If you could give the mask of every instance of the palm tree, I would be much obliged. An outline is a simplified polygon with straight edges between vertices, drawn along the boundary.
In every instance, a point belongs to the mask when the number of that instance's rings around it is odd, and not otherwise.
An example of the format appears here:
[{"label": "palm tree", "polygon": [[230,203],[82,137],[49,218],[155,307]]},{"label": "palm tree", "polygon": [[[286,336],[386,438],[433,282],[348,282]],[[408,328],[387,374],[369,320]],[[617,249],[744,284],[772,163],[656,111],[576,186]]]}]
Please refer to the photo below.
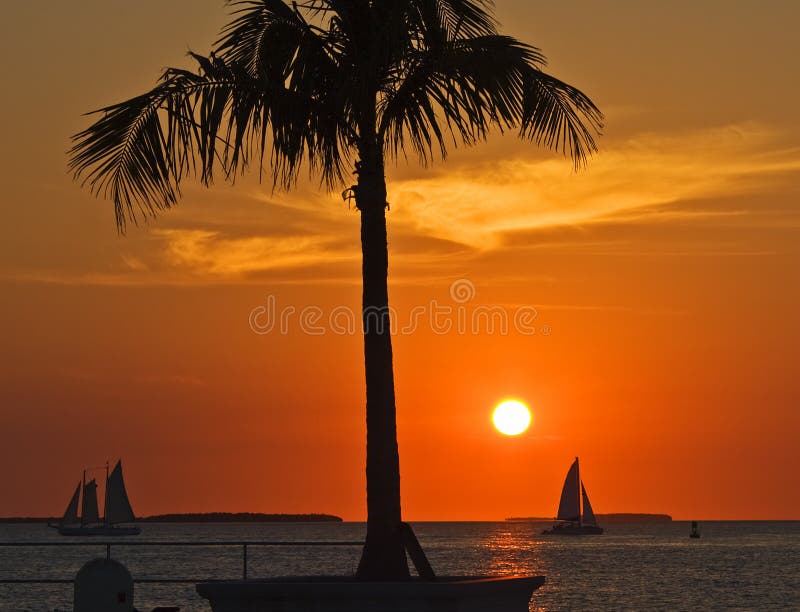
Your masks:
[{"label": "palm tree", "polygon": [[401,579],[408,576],[401,520],[399,462],[396,436],[394,383],[388,308],[385,159],[415,153],[423,165],[447,154],[447,144],[473,144],[485,139],[491,129],[516,129],[520,137],[562,152],[579,167],[596,148],[594,137],[601,127],[602,114],[583,92],[543,72],[545,58],[537,48],[498,33],[491,0],[308,0],[288,3],[281,0],[233,0],[232,18],[208,56],[190,54],[198,64],[194,70],[167,68],[151,91],[100,110],[95,123],[75,136],[70,155],[74,176],[92,191],[113,201],[119,231],[177,203],[182,179],[192,173],[208,186],[218,172],[230,180],[255,162],[272,177],[273,188],[292,188],[304,163],[327,189],[342,188],[351,170],[358,179],[342,196],[353,199],[361,217],[364,348],[366,387],[368,528],[357,576],[366,579]]}]

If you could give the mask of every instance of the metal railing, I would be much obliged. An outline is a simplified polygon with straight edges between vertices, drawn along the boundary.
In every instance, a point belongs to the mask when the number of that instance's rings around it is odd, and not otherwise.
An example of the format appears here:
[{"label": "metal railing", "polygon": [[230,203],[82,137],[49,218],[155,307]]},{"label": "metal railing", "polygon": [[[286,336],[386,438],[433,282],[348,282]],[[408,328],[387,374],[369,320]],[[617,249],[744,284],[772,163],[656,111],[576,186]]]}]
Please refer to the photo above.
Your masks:
[{"label": "metal railing", "polygon": [[[0,548],[38,548],[61,547],[105,547],[106,558],[111,558],[112,547],[156,546],[161,547],[242,547],[242,580],[248,580],[248,547],[342,547],[363,546],[364,542],[358,541],[112,541],[96,541],[62,542],[44,541],[46,542],[0,542]],[[0,584],[72,584],[75,579],[59,578],[0,578]],[[134,583],[151,584],[183,584],[200,582],[204,579],[174,578],[133,578]]]}]

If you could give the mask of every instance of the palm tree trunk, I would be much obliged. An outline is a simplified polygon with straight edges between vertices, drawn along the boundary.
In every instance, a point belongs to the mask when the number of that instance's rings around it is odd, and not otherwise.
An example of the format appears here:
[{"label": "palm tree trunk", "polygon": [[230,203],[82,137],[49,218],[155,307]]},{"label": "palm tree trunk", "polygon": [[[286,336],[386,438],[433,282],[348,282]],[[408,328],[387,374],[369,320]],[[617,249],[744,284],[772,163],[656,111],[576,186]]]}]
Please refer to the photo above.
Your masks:
[{"label": "palm tree trunk", "polygon": [[366,540],[357,572],[357,577],[368,580],[396,580],[409,578],[401,527],[400,482],[391,338],[387,282],[388,260],[386,224],[386,191],[382,157],[378,152],[359,166],[358,185],[356,191],[356,204],[361,213],[362,275],[363,286],[362,307],[366,385],[367,441],[367,460],[366,464],[368,521]]}]

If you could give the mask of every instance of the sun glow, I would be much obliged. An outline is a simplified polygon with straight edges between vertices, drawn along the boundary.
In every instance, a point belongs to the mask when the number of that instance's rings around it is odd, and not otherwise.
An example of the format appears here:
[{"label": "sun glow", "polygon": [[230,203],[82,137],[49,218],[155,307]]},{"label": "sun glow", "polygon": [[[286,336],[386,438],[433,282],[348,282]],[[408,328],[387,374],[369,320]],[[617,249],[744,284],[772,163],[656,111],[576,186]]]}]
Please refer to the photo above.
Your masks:
[{"label": "sun glow", "polygon": [[495,428],[500,432],[509,436],[515,436],[520,434],[527,430],[532,420],[531,412],[526,405],[517,400],[505,400],[496,406],[492,418]]}]

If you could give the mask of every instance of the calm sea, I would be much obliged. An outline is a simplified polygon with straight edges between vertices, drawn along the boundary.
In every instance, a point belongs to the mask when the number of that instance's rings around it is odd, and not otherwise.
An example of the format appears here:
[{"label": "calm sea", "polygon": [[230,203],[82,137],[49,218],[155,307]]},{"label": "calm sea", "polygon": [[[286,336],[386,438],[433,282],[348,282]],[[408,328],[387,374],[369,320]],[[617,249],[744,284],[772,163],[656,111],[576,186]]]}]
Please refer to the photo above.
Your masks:
[{"label": "calm sea", "polygon": [[[436,572],[442,575],[511,574],[515,573],[545,575],[548,583],[534,595],[530,610],[800,610],[800,522],[701,522],[702,539],[688,539],[689,525],[684,522],[660,525],[609,525],[605,535],[592,537],[549,537],[539,535],[544,524],[489,522],[485,523],[418,523],[413,526]],[[365,531],[363,523],[332,523],[324,524],[144,524],[139,540],[166,542],[233,540],[362,540]],[[135,578],[241,578],[242,559],[241,548],[119,547],[113,549],[113,557],[125,563]],[[250,577],[307,574],[351,574],[356,569],[359,548],[250,548],[248,565]],[[0,578],[71,578],[87,559],[105,554],[103,549],[68,547],[31,549],[0,547]],[[71,609],[72,590],[70,585],[0,585],[0,611]],[[191,585],[135,585],[135,606],[144,611],[159,605],[179,605],[183,611],[210,610]],[[0,525],[0,542],[59,540],[48,528],[38,525]]]}]

